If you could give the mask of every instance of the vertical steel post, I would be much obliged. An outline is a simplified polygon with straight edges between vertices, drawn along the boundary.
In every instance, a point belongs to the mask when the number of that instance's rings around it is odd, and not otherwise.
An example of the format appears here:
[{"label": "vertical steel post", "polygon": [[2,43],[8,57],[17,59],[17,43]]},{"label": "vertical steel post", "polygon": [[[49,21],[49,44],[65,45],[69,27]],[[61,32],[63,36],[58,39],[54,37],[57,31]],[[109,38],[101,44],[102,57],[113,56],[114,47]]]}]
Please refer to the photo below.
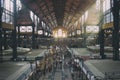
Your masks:
[{"label": "vertical steel post", "polygon": [[119,8],[120,3],[119,5],[120,1],[120,0],[113,0],[113,21],[114,19],[113,23],[114,21],[113,26],[114,24],[113,31],[113,60],[119,60],[119,26],[120,28],[119,23],[119,19],[120,21],[119,16],[120,18],[119,14],[119,10],[120,6]]},{"label": "vertical steel post", "polygon": [[104,40],[105,42],[104,37],[104,30],[101,30],[100,33],[100,55],[102,59],[105,59],[104,50]]},{"label": "vertical steel post", "polygon": [[7,41],[6,30],[3,30],[4,34],[4,42],[3,40],[4,50],[8,49],[7,48]]},{"label": "vertical steel post", "polygon": [[36,45],[35,38],[35,24],[33,24],[32,27],[32,49],[35,49],[35,43]]},{"label": "vertical steel post", "polygon": [[85,18],[85,13],[84,15],[84,21],[83,19],[84,22],[84,26],[83,24],[84,30],[84,38],[83,36],[84,40],[84,48],[86,48],[86,37],[87,37],[86,33],[86,29]]},{"label": "vertical steel post", "polygon": [[33,19],[34,23],[32,25],[32,49],[35,49],[35,15],[33,15]]},{"label": "vertical steel post", "polygon": [[17,58],[17,44],[16,35],[17,37],[16,32],[16,19],[17,21],[16,16],[16,0],[12,1],[14,2],[13,6],[14,5],[13,9],[14,7],[13,11],[14,9],[14,17],[13,15],[14,19],[13,17],[14,21],[13,19],[14,30],[12,32],[12,37],[13,41],[12,39],[13,43],[12,41],[13,54],[13,60]]},{"label": "vertical steel post", "polygon": [[21,43],[20,34],[20,26],[18,26],[18,45],[20,48],[20,41]]},{"label": "vertical steel post", "polygon": [[99,27],[100,31],[99,32],[99,37],[100,49],[100,55],[102,59],[105,59],[106,56],[104,54],[104,49],[105,43],[104,45],[105,39],[104,33],[105,35],[104,29],[102,29],[103,23],[104,22],[103,19],[104,19],[103,12],[103,0],[101,0],[100,3],[100,26],[102,27]]},{"label": "vertical steel post", "polygon": [[0,1],[0,62],[2,62],[2,58],[3,54],[2,49],[2,14],[3,10],[1,6],[1,0]]}]

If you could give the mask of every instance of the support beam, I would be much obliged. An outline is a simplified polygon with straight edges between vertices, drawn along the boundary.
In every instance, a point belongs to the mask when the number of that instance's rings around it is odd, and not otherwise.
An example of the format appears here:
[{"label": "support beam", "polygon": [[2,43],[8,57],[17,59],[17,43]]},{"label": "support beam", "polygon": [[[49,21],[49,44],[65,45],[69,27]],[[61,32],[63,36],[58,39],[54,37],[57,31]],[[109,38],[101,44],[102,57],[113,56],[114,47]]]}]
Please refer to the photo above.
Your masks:
[{"label": "support beam", "polygon": [[104,40],[105,42],[104,35],[104,30],[101,30],[100,33],[100,39],[99,37],[100,41],[100,55],[102,59],[105,59],[104,50]]},{"label": "support beam", "polygon": [[6,50],[8,45],[7,42],[6,30],[2,30],[4,31],[4,41],[3,39],[4,50]]},{"label": "support beam", "polygon": [[84,46],[86,49],[86,25],[84,25]]},{"label": "support beam", "polygon": [[35,38],[35,25],[33,23],[32,28],[32,49],[35,49],[35,43],[36,45]]},{"label": "support beam", "polygon": [[13,3],[14,7],[14,18],[13,22],[14,26],[14,30],[12,32],[12,40],[13,38],[12,42],[13,54],[13,60],[17,58],[17,42],[16,35],[17,37],[16,32],[16,19],[17,21],[16,14],[16,0],[14,0],[14,5]]},{"label": "support beam", "polygon": [[119,24],[120,18],[119,20],[120,15],[119,17],[119,12],[120,8],[119,10],[120,7],[119,2],[120,4],[120,0],[113,0],[113,18],[114,22],[113,35],[113,60],[119,60],[119,26],[120,28]]},{"label": "support beam", "polygon": [[20,41],[21,43],[20,34],[20,26],[18,26],[18,45],[20,48]]},{"label": "support beam", "polygon": [[3,10],[1,6],[1,0],[0,1],[0,62],[2,62],[2,58],[3,54],[2,49],[2,14]]}]

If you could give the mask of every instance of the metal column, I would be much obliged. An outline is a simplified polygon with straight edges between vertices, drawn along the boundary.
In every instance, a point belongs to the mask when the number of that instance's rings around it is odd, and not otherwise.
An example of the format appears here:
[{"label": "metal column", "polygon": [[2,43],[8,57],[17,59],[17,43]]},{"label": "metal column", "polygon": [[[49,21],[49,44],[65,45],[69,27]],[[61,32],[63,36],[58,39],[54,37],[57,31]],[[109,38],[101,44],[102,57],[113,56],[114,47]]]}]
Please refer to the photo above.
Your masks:
[{"label": "metal column", "polygon": [[85,18],[85,13],[84,15],[84,21],[83,19],[84,23],[84,26],[83,24],[84,30],[84,31],[83,35],[84,33],[83,37],[84,35],[83,40],[84,40],[83,43],[84,46],[82,47],[86,48],[86,37],[87,37],[86,33],[86,29]]},{"label": "metal column", "polygon": [[104,30],[101,30],[100,33],[100,55],[102,59],[105,59],[104,50],[104,40],[105,42],[104,37]]},{"label": "metal column", "polygon": [[14,30],[12,32],[12,42],[13,54],[13,60],[17,58],[17,42],[16,35],[17,37],[16,32],[16,19],[17,21],[16,16],[16,0],[14,0],[14,5],[13,3],[14,7],[14,18],[13,22],[14,26]]},{"label": "metal column", "polygon": [[7,46],[7,41],[6,30],[2,30],[4,31],[4,41],[3,39],[4,50],[6,50],[8,45]]},{"label": "metal column", "polygon": [[86,25],[84,25],[84,48],[86,48]]},{"label": "metal column", "polygon": [[1,6],[1,0],[0,1],[0,63],[2,60],[2,55],[3,57],[2,48],[2,14],[3,10]]},{"label": "metal column", "polygon": [[114,22],[113,33],[113,60],[119,60],[119,16],[120,18],[119,13],[119,7],[120,3],[119,5],[120,1],[120,0],[113,0],[113,18]]},{"label": "metal column", "polygon": [[35,25],[33,23],[32,28],[32,49],[35,49],[35,43],[36,45],[35,38]]},{"label": "metal column", "polygon": [[18,26],[18,45],[20,48],[20,41],[21,43],[20,34],[20,26]]}]

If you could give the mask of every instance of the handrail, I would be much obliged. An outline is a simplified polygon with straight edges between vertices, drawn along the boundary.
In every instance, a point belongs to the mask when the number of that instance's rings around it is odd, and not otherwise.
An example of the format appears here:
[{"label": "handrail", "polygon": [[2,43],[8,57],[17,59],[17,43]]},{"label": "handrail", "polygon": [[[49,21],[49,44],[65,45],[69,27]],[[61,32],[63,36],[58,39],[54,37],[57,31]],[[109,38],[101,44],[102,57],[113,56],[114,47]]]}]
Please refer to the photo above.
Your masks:
[{"label": "handrail", "polygon": [[30,79],[28,78],[32,75],[30,74],[33,73],[35,68],[35,65],[33,65],[31,70],[31,66],[29,66],[29,67],[26,71],[21,74],[21,76],[18,76],[20,77],[16,80],[23,80]]},{"label": "handrail", "polygon": [[20,77],[16,80],[24,80],[28,77],[31,72],[31,68],[29,67],[25,72],[20,75],[22,76],[18,76]]},{"label": "handrail", "polygon": [[[82,69],[85,74],[86,72],[85,76],[86,74],[88,79],[89,77],[90,79],[91,80],[91,79],[94,75],[93,74],[88,68],[84,63],[83,65],[83,60],[81,60],[79,66],[80,64],[80,66]],[[83,69],[87,70],[86,71],[85,73]]]}]

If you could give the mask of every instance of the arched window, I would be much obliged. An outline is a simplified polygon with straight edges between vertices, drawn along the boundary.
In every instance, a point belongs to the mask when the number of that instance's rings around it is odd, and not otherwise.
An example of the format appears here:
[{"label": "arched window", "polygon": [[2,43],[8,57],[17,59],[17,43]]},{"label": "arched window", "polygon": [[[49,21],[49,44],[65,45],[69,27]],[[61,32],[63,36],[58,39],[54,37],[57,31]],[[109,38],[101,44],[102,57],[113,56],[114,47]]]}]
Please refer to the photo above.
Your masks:
[{"label": "arched window", "polygon": [[59,29],[58,32],[58,37],[62,37],[62,29]]}]

